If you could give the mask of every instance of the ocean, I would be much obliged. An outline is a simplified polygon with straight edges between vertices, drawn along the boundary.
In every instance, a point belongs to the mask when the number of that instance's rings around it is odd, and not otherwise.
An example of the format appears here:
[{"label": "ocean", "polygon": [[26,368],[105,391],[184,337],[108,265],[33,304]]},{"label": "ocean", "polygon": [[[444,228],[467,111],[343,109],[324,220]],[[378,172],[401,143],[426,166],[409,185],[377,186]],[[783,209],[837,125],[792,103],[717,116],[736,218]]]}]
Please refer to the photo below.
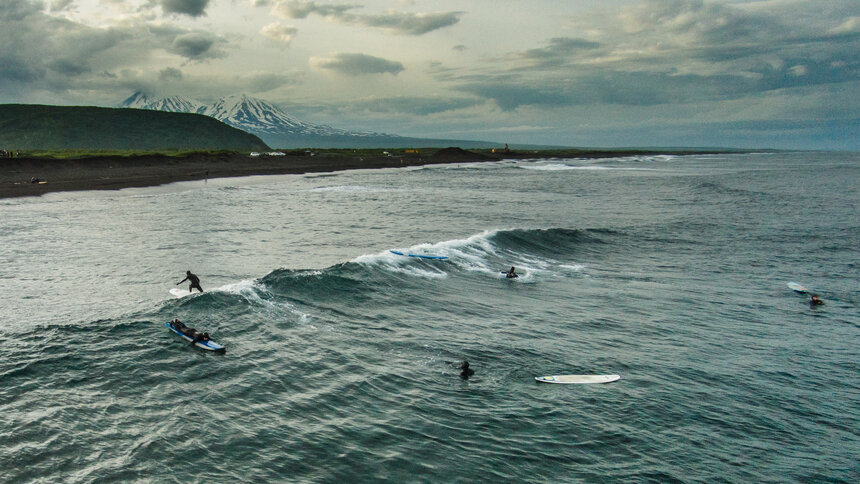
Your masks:
[{"label": "ocean", "polygon": [[[39,198],[0,199],[0,482],[28,483],[165,482],[415,482],[419,483],[736,482],[857,482],[860,475],[860,316],[858,309],[860,234],[860,153],[769,152],[713,155],[531,160],[208,180],[115,191],[52,193]],[[173,317],[208,333],[227,348],[223,355],[192,348],[164,326]],[[621,381],[596,385],[555,385],[535,382],[536,375],[619,374]],[[189,269],[200,277],[205,293],[178,299],[168,293]],[[806,286],[826,303],[814,308],[785,285],[793,280]],[[393,254],[390,250],[448,257],[431,260]],[[476,373],[464,380],[457,365],[466,359]],[[521,277],[509,280],[501,273],[513,265]]]}]

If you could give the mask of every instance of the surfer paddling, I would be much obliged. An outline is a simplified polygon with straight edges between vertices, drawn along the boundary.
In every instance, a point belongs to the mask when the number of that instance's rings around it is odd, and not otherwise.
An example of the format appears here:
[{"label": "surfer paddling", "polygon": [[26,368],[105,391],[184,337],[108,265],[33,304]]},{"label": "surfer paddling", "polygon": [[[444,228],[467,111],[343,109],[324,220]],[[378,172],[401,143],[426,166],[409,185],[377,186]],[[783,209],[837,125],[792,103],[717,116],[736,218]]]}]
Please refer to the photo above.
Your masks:
[{"label": "surfer paddling", "polygon": [[198,289],[200,293],[204,292],[201,286],[200,287],[200,283],[199,276],[194,275],[190,270],[186,272],[186,278],[178,282],[177,285],[181,284],[186,281],[190,281],[189,292],[193,292],[193,289]]}]

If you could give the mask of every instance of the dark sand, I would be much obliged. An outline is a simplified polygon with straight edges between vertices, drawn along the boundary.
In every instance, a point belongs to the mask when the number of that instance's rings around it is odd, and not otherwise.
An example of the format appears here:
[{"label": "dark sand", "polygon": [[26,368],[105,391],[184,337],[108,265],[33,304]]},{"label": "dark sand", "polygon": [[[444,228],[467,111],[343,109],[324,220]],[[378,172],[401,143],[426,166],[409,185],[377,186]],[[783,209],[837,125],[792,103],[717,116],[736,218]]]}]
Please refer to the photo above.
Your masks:
[{"label": "dark sand", "polygon": [[[179,157],[162,155],[118,156],[71,159],[24,158],[0,158],[0,198],[36,196],[51,192],[85,190],[113,190],[131,187],[155,186],[174,182],[226,177],[327,172],[356,169],[385,168],[463,162],[494,161],[509,159],[534,158],[541,155],[532,153],[497,153],[491,156],[453,148],[447,148],[430,155],[415,154],[371,157],[353,157],[336,154],[269,156],[251,157],[247,154],[233,153],[208,154],[202,153]],[[605,151],[587,152],[571,150],[570,157],[593,158],[639,154],[654,154],[654,151]],[[44,183],[32,183],[31,178],[37,178]]]}]

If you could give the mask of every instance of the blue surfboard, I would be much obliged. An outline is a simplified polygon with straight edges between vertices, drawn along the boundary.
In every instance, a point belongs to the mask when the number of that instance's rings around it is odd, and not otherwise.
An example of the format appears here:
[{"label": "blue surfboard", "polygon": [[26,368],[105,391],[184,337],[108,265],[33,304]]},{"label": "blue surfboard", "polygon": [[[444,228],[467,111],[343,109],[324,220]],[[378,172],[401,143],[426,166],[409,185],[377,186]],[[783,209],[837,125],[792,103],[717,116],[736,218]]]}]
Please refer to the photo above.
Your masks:
[{"label": "blue surfboard", "polygon": [[[211,340],[206,341],[199,341],[195,343],[195,346],[205,350],[217,352],[225,352],[225,347]],[[195,339],[181,332],[177,329],[169,322],[164,324],[172,331],[177,334],[190,343]]]},{"label": "blue surfboard", "polygon": [[426,255],[422,254],[406,253],[394,250],[390,250],[391,253],[398,255],[426,259],[441,260],[449,258],[447,256]]}]

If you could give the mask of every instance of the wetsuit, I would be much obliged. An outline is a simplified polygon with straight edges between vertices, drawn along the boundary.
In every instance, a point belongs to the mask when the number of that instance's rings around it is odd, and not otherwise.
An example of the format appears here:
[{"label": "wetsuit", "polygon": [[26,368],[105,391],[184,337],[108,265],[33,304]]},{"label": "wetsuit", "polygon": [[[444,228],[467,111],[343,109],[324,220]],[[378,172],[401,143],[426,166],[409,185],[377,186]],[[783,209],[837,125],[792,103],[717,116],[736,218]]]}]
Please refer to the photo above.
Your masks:
[{"label": "wetsuit", "polygon": [[179,284],[188,280],[190,283],[189,292],[193,292],[193,289],[198,289],[202,294],[203,290],[201,286],[200,287],[200,282],[199,278],[195,275],[189,272],[187,273],[187,277],[178,283]]},{"label": "wetsuit", "polygon": [[461,370],[460,377],[464,379],[467,379],[474,374],[474,370],[470,369],[469,366],[468,362],[462,362],[460,366]]}]

